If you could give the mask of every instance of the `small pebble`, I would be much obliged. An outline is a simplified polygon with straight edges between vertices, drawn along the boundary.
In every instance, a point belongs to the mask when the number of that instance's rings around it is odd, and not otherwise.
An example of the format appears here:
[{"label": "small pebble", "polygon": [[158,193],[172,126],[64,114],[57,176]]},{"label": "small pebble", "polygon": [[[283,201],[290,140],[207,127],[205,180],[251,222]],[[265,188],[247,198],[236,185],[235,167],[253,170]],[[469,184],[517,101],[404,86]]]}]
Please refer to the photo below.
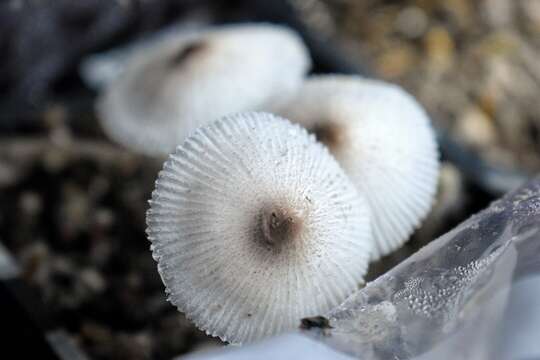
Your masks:
[{"label": "small pebble", "polygon": [[421,8],[414,6],[409,6],[401,10],[398,15],[395,22],[396,30],[408,38],[413,39],[420,37],[424,34],[428,26],[429,20],[425,12]]},{"label": "small pebble", "polygon": [[104,291],[106,287],[106,282],[102,275],[99,272],[92,268],[87,268],[80,271],[79,275],[80,281],[92,291],[96,293],[100,293]]},{"label": "small pebble", "polygon": [[34,192],[25,192],[20,196],[19,201],[20,207],[23,213],[30,216],[34,216],[43,210],[43,205],[41,197],[38,193]]},{"label": "small pebble", "polygon": [[458,138],[463,139],[463,141],[469,145],[477,147],[484,147],[495,144],[497,140],[497,131],[493,125],[493,122],[481,108],[475,105],[471,105],[462,113],[458,120],[457,133]]},{"label": "small pebble", "polygon": [[455,46],[453,38],[445,28],[440,26],[435,26],[429,30],[425,38],[425,46],[430,68],[434,70],[440,72],[446,71],[452,66],[455,53]]}]

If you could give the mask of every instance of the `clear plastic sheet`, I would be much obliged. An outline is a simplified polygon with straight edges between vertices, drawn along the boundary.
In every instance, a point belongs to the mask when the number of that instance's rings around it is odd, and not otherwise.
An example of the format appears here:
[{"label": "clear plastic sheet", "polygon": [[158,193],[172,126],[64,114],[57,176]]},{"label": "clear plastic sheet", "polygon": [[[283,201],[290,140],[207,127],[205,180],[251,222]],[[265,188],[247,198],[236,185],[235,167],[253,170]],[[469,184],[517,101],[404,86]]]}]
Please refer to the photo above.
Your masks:
[{"label": "clear plastic sheet", "polygon": [[338,350],[363,359],[492,359],[497,357],[496,350],[509,291],[513,281],[527,275],[540,272],[540,177],[495,202],[490,207],[469,219],[453,230],[434,241],[387,273],[354,294],[339,307],[326,314],[330,327],[309,329],[306,333]]}]

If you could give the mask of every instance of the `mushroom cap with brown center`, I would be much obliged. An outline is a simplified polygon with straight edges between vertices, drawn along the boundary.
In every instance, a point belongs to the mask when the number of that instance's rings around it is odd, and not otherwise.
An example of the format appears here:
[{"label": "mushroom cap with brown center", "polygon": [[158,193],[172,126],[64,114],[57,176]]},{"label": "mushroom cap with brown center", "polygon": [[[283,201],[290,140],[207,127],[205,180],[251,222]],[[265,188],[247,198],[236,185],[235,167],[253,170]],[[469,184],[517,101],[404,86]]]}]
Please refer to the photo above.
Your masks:
[{"label": "mushroom cap with brown center", "polygon": [[108,85],[98,102],[97,110],[103,128],[107,135],[127,147],[136,151],[152,155],[169,154],[192,131],[201,125],[225,115],[243,111],[263,110],[281,104],[298,89],[310,65],[310,59],[306,48],[297,34],[283,26],[264,24],[245,24],[212,27],[206,30],[181,32],[175,36],[170,35],[159,42],[138,51],[128,59],[125,69],[115,81]]},{"label": "mushroom cap with brown center", "polygon": [[226,117],[197,130],[169,157],[159,175],[147,215],[148,233],[154,257],[171,302],[200,328],[210,334],[232,343],[248,342],[297,328],[302,318],[321,314],[339,304],[363,282],[372,249],[372,242],[367,204],[327,150],[302,128],[285,120],[266,113],[248,113]]},{"label": "mushroom cap with brown center", "polygon": [[303,125],[321,141],[325,143],[359,190],[368,200],[372,213],[372,225],[376,246],[374,260],[389,253],[402,245],[425,217],[431,207],[437,187],[439,164],[436,140],[428,116],[414,98],[399,87],[380,81],[367,79],[357,76],[328,75],[309,78],[288,104],[278,112],[292,121]]}]

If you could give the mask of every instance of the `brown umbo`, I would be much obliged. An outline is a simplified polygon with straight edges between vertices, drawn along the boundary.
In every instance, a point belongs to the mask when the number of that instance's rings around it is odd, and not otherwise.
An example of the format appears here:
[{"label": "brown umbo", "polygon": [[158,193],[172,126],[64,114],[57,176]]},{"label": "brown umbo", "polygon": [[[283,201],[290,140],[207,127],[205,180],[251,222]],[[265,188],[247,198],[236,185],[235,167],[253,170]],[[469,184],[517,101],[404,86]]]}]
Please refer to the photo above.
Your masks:
[{"label": "brown umbo", "polygon": [[302,218],[294,209],[282,206],[271,206],[262,210],[259,224],[262,237],[266,244],[267,244],[274,248],[278,248],[280,246],[294,241],[302,230],[303,222]]}]

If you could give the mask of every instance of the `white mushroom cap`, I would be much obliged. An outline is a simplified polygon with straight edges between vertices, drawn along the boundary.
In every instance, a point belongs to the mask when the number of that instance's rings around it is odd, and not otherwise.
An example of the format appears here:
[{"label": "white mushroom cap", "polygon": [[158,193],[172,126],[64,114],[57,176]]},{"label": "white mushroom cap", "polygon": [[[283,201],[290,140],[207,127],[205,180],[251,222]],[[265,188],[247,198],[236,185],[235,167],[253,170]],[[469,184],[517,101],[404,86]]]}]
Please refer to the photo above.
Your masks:
[{"label": "white mushroom cap", "polygon": [[298,89],[311,64],[306,48],[297,34],[283,26],[264,24],[247,24],[216,27],[203,31],[182,33],[175,37],[169,36],[163,41],[135,54],[117,80],[110,84],[99,100],[97,109],[103,127],[107,135],[129,148],[151,155],[168,154],[193,130],[207,122],[228,114],[244,111],[263,110],[281,104]]},{"label": "white mushroom cap", "polygon": [[248,113],[226,117],[194,132],[168,159],[159,175],[147,215],[148,233],[154,257],[171,302],[200,328],[209,334],[233,343],[249,342],[298,327],[301,318],[321,314],[337,305],[357,288],[367,270],[372,244],[367,204],[327,150],[302,128],[285,120],[266,113]]},{"label": "white mushroom cap", "polygon": [[427,115],[415,99],[399,87],[380,81],[364,79],[358,76],[329,75],[310,78],[282,111],[282,115],[304,126],[321,141],[325,143],[360,191],[368,199],[372,213],[372,225],[376,246],[374,261],[401,246],[429,212],[436,192],[439,165],[436,141]]}]

